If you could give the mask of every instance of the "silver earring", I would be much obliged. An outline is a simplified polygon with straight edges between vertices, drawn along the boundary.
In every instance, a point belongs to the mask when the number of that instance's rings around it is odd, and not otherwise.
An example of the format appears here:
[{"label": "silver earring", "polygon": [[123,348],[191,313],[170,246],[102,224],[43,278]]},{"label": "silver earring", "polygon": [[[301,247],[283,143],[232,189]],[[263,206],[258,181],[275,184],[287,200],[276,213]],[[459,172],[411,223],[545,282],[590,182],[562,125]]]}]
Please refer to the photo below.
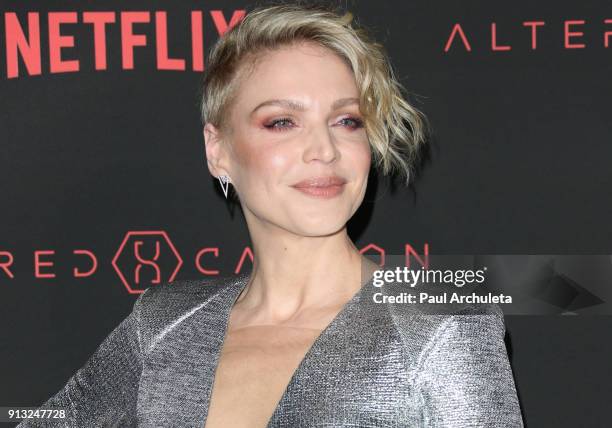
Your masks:
[{"label": "silver earring", "polygon": [[227,199],[229,184],[230,180],[229,176],[225,175],[221,175],[217,177],[220,183],[223,192],[226,199]]}]

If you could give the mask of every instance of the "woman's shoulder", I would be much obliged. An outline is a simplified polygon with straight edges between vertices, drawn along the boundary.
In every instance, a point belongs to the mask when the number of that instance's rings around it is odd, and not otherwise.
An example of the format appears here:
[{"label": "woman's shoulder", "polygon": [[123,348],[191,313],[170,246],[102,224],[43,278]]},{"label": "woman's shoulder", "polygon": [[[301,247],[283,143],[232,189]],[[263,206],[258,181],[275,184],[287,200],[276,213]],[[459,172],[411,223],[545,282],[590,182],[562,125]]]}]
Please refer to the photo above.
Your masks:
[{"label": "woman's shoulder", "polygon": [[393,323],[408,350],[415,356],[425,353],[445,342],[482,344],[503,342],[506,330],[503,311],[499,305],[492,303],[465,303],[463,304],[435,304],[430,305],[408,304],[389,304],[388,307]]},{"label": "woman's shoulder", "polygon": [[[206,312],[209,317],[214,315],[215,308],[223,308],[241,286],[248,278],[248,273],[239,275],[211,277],[199,279],[187,279],[153,285],[146,289],[135,302],[133,311],[138,321],[139,328],[146,344],[146,337],[152,338],[157,336],[160,332],[167,331],[169,327],[176,328],[193,314]],[[209,304],[213,302],[222,304]]]}]

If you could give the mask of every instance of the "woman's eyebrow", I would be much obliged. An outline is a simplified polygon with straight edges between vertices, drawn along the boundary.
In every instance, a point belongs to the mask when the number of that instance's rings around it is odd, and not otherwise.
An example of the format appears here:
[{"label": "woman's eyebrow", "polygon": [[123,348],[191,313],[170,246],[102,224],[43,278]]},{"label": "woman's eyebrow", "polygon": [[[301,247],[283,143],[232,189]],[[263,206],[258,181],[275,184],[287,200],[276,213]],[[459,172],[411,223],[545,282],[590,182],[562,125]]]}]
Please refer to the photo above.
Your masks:
[{"label": "woman's eyebrow", "polygon": [[[290,109],[298,111],[305,111],[306,109],[305,105],[301,102],[296,100],[284,99],[273,99],[262,102],[251,111],[251,115],[255,113],[259,108],[266,106],[271,106],[271,105],[284,107]],[[334,110],[348,105],[355,104],[359,104],[359,99],[354,97],[348,97],[346,98],[342,98],[337,100],[332,104],[331,109]]]}]

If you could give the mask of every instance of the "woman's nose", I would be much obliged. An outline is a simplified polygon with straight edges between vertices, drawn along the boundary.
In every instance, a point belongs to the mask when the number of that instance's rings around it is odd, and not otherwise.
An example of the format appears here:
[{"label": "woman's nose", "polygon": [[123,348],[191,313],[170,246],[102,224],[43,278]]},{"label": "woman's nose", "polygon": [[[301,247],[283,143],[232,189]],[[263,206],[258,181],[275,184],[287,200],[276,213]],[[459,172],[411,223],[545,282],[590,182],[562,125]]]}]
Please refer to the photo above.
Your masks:
[{"label": "woman's nose", "polygon": [[327,163],[333,162],[339,155],[334,136],[328,126],[320,126],[308,133],[307,140],[304,152],[304,161],[308,162],[316,160]]}]

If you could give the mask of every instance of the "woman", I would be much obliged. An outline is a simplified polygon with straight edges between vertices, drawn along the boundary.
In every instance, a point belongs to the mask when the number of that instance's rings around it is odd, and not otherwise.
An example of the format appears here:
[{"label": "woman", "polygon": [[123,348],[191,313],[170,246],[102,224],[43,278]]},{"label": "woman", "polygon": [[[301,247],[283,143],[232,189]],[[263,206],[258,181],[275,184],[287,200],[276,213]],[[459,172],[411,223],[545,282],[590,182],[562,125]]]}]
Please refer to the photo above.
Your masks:
[{"label": "woman", "polygon": [[227,198],[229,184],[244,213],[254,250],[253,272],[234,277],[212,278],[150,287],[136,302],[132,313],[113,331],[87,363],[43,406],[66,408],[68,426],[287,427],[523,426],[504,341],[504,319],[496,307],[467,308],[462,315],[429,316],[404,306],[374,304],[368,279],[377,266],[361,255],[346,233],[346,224],[363,201],[371,163],[385,174],[398,173],[408,181],[419,144],[423,141],[424,117],[405,100],[381,47],[351,25],[351,17],[316,7],[286,5],[255,9],[218,41],[211,51],[205,75],[202,108],[206,154],[209,172],[218,179]]}]

